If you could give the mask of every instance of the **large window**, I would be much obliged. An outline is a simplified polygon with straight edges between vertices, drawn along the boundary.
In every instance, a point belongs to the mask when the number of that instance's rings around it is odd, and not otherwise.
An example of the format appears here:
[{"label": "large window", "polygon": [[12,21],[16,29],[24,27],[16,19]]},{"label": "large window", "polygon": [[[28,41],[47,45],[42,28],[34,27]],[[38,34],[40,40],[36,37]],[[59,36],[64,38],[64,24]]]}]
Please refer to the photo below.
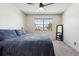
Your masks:
[{"label": "large window", "polygon": [[51,29],[52,31],[52,18],[35,18],[34,22],[35,24],[36,29],[34,30],[39,31],[46,31]]}]

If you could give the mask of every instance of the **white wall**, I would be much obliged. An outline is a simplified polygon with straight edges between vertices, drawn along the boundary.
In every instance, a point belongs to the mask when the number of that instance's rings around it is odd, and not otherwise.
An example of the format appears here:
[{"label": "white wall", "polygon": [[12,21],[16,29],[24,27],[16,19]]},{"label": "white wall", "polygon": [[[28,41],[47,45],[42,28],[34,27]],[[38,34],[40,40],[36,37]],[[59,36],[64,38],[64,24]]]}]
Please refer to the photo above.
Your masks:
[{"label": "white wall", "polygon": [[19,28],[23,27],[23,22],[24,16],[14,5],[10,4],[3,3],[5,4],[1,3],[3,4],[0,3],[0,29],[21,29]]},{"label": "white wall", "polygon": [[[76,50],[79,51],[79,4],[74,4],[69,8],[68,9],[63,15],[63,19],[64,31],[64,42],[65,42]],[[76,42],[76,45],[74,45],[74,42]]]},{"label": "white wall", "polygon": [[55,37],[56,33],[55,35],[56,29],[56,25],[61,24],[62,19],[61,21],[61,15],[27,15],[26,18],[25,22],[25,26],[26,30],[30,32],[34,32],[35,28],[34,23],[34,19],[37,18],[52,18],[53,20],[52,24],[54,25],[53,28],[52,32],[53,34],[53,39],[55,39]]}]

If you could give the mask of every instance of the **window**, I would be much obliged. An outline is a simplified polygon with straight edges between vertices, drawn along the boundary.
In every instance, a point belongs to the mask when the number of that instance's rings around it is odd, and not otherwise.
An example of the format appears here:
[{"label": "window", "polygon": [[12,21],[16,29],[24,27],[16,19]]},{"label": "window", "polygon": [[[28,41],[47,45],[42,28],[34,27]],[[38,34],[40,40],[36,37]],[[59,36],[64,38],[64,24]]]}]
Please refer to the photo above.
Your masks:
[{"label": "window", "polygon": [[[45,31],[49,30],[49,26],[51,29],[52,31],[52,18],[35,18],[34,22],[35,24],[36,29],[34,30],[39,31]],[[51,28],[49,25],[51,24]]]}]

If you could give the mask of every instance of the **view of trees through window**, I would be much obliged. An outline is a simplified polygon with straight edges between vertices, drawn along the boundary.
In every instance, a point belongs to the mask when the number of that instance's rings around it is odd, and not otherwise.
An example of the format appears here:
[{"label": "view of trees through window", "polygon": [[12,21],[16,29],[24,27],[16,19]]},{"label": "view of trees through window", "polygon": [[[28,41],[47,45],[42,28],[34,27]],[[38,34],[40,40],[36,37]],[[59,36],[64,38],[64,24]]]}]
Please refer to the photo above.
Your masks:
[{"label": "view of trees through window", "polygon": [[43,31],[52,30],[52,18],[35,18],[34,22],[35,24],[36,29],[34,30],[39,31]]}]

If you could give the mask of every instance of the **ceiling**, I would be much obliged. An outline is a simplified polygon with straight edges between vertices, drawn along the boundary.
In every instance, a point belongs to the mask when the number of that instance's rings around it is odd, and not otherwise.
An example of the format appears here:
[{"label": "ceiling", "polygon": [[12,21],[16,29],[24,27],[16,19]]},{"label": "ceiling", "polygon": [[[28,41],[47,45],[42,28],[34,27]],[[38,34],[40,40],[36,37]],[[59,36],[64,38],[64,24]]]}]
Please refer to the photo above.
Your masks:
[{"label": "ceiling", "polygon": [[46,6],[45,9],[46,10],[39,10],[39,3],[34,3],[34,5],[30,5],[26,3],[16,3],[15,6],[20,9],[20,10],[26,14],[62,14],[68,7],[72,5],[71,3],[57,3],[50,5]]}]

